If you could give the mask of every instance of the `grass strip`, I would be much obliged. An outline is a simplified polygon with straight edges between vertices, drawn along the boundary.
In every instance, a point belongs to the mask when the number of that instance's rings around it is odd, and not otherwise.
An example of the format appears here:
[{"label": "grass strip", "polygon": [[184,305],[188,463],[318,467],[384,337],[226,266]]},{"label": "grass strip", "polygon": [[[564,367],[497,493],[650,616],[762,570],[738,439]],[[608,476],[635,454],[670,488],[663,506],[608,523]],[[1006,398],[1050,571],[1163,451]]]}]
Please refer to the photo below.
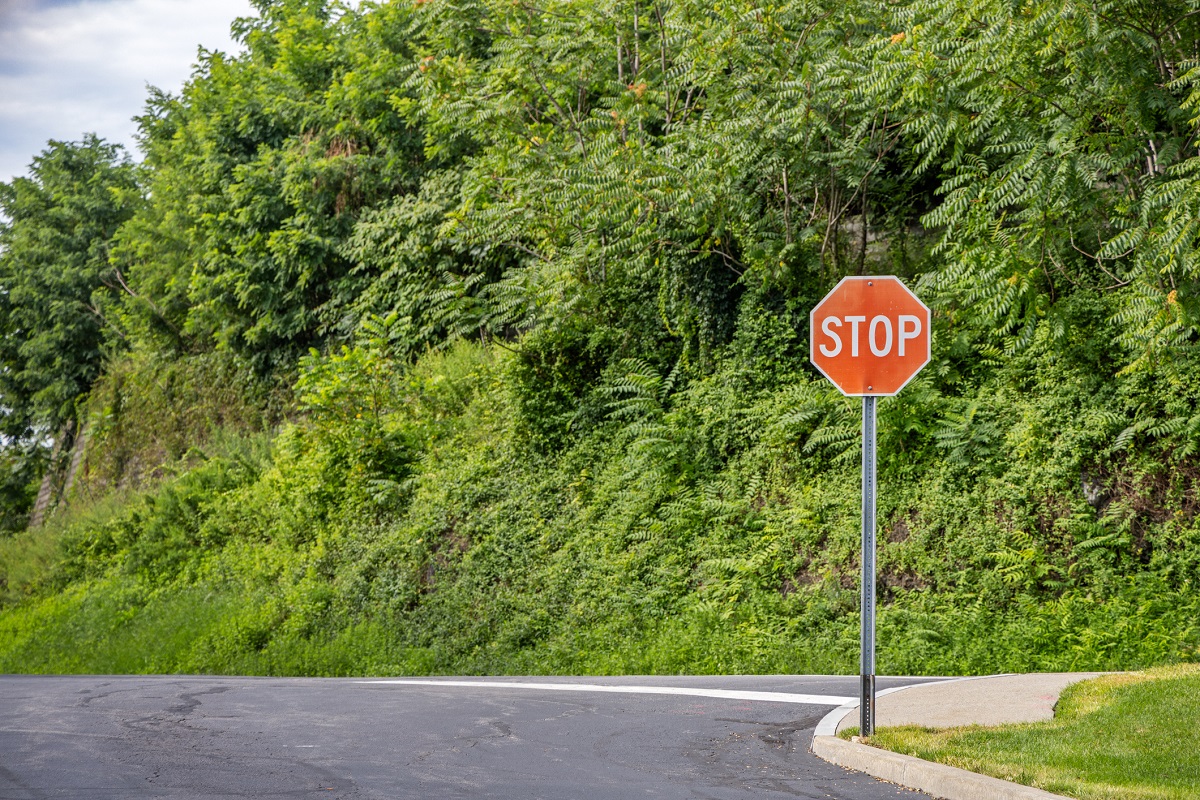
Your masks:
[{"label": "grass strip", "polygon": [[878,729],[870,741],[871,745],[1085,800],[1194,800],[1200,797],[1200,665],[1179,665],[1140,672],[1111,675],[1069,686],[1060,698],[1053,721],[990,727],[975,726],[941,729],[907,726]]}]

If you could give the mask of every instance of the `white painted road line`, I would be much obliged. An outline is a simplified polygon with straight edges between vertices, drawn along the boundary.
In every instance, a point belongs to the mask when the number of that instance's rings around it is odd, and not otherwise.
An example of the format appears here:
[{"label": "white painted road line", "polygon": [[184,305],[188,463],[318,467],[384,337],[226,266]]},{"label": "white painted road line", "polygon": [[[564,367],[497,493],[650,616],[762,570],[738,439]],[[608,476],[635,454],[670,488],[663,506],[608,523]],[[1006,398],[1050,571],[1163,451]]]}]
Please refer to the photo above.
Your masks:
[{"label": "white painted road line", "polygon": [[645,686],[487,681],[450,681],[387,679],[357,681],[361,684],[422,686],[430,688],[451,687],[604,693],[672,695],[812,705],[840,706],[849,702],[857,702],[857,698],[839,696],[800,694],[773,692],[711,689],[661,686]]}]

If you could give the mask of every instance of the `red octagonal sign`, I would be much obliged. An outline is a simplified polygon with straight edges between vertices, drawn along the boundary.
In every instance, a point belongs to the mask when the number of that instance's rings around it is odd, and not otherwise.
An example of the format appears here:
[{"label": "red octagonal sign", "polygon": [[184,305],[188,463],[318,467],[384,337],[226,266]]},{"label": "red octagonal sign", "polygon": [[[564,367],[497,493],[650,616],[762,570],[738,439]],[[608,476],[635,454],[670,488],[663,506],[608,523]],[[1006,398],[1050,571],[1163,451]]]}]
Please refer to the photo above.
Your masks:
[{"label": "red octagonal sign", "polygon": [[930,360],[930,310],[899,280],[892,276],[845,277],[810,312],[810,357],[813,364],[846,396],[891,396],[899,392]]}]

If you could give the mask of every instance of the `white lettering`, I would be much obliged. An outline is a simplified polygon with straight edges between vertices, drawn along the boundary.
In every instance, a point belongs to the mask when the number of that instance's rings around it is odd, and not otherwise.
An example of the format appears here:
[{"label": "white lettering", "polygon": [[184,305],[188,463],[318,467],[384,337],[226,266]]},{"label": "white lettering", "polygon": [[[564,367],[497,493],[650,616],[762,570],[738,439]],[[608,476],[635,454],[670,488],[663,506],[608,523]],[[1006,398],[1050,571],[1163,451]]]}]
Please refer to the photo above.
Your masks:
[{"label": "white lettering", "polygon": [[866,320],[866,316],[847,316],[844,320],[852,325],[851,348],[851,357],[859,357],[859,324]]},{"label": "white lettering", "polygon": [[[891,321],[887,316],[880,315],[874,317],[870,323],[868,341],[872,354],[878,357],[886,356],[890,353],[893,343],[893,330]],[[882,325],[885,330],[885,345],[881,348],[877,346],[877,328]]]},{"label": "white lettering", "polygon": [[828,347],[824,344],[819,345],[819,349],[822,354],[827,357],[832,357],[836,356],[841,352],[843,345],[840,336],[835,332],[831,330],[831,326],[841,327],[842,323],[840,319],[833,316],[825,318],[821,324],[821,329],[823,333],[833,340],[834,344],[832,348]]},{"label": "white lettering", "polygon": [[[900,315],[898,327],[898,353],[901,357],[905,356],[906,344],[907,340],[916,338],[921,334],[922,328],[921,320],[918,316],[910,315]],[[911,329],[905,326],[911,323]]]}]

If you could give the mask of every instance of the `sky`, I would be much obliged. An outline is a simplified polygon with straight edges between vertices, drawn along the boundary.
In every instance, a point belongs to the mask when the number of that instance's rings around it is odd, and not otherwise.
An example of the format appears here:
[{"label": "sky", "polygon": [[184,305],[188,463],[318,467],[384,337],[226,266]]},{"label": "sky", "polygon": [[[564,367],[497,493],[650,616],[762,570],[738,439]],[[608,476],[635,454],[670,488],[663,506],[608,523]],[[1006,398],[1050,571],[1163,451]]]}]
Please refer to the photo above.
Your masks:
[{"label": "sky", "polygon": [[137,160],[134,116],[143,113],[148,84],[177,93],[195,65],[198,47],[232,53],[241,49],[230,37],[230,26],[235,18],[254,14],[249,0],[0,0],[0,181],[8,182],[15,176],[28,174],[28,165],[50,140],[77,141],[88,131],[125,146]]}]

